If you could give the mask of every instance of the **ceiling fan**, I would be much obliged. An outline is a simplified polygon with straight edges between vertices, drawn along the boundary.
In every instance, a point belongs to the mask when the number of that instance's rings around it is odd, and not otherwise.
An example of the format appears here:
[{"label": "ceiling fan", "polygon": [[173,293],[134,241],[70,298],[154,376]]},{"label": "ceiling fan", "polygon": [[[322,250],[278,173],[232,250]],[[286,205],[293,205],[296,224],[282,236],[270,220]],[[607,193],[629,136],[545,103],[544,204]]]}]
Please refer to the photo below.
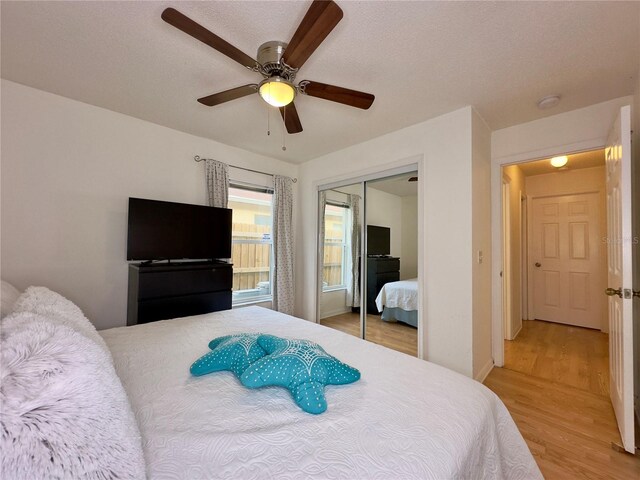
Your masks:
[{"label": "ceiling fan", "polygon": [[257,61],[172,7],[165,9],[161,16],[164,21],[220,52],[249,69],[263,75],[263,80],[257,84],[249,84],[200,98],[197,101],[207,106],[213,106],[258,92],[267,103],[280,109],[288,134],[300,133],[303,129],[293,101],[298,93],[336,102],[362,109],[368,109],[374,101],[374,95],[314,81],[303,80],[294,85],[297,72],[343,17],[343,12],[337,4],[330,0],[314,0],[299,26],[288,44],[280,41],[270,41],[263,44],[257,50]]}]

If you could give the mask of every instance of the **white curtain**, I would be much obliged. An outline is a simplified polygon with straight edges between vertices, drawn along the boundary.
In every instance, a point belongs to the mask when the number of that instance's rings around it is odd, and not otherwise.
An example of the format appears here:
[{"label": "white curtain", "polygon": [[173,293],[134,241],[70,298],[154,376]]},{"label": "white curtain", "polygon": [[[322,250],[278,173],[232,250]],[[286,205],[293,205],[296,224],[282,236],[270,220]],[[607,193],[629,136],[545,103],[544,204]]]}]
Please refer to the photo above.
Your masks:
[{"label": "white curtain", "polygon": [[293,229],[292,225],[293,205],[292,179],[288,177],[275,175],[274,180],[273,234],[275,260],[273,298],[273,309],[286,314],[293,314],[294,306],[293,252]]},{"label": "white curtain", "polygon": [[318,266],[318,276],[317,280],[318,290],[318,301],[321,297],[324,278],[324,253],[325,231],[325,211],[327,199],[326,191],[319,192],[318,209],[318,260],[319,258]]},{"label": "white curtain", "polygon": [[227,164],[211,159],[207,159],[205,163],[206,179],[207,183],[208,199],[209,206],[216,207],[227,208],[228,202],[229,177]]},{"label": "white curtain", "polygon": [[346,301],[348,307],[360,307],[360,274],[359,261],[361,253],[361,225],[359,215],[359,195],[349,194],[347,200],[348,207],[350,212],[350,221],[349,230],[347,231],[350,247],[347,252],[347,260],[346,265],[351,267],[347,270],[346,281],[347,286]]}]

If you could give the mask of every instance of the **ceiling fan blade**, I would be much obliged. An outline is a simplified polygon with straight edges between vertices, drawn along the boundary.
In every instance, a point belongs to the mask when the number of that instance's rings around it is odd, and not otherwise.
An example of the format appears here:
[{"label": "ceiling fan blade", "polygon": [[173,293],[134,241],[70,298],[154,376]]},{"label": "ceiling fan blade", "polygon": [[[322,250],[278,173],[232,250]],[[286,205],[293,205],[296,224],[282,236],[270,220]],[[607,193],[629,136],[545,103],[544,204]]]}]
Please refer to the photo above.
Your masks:
[{"label": "ceiling fan blade", "polygon": [[285,50],[283,58],[285,63],[294,68],[300,68],[323,41],[343,17],[343,12],[337,4],[330,0],[314,0],[313,2]]},{"label": "ceiling fan blade", "polygon": [[318,82],[308,81],[304,80],[299,84],[302,88],[302,92],[310,96],[324,99],[362,109],[368,109],[372,104],[375,98],[374,95],[341,87],[326,84]]},{"label": "ceiling fan blade", "polygon": [[161,16],[164,21],[193,37],[248,68],[252,69],[258,63],[246,54],[210,31],[173,8],[168,8],[163,11]]},{"label": "ceiling fan blade", "polygon": [[257,92],[259,86],[255,84],[249,84],[207,96],[198,99],[197,101],[207,106],[213,106],[252,94]]},{"label": "ceiling fan blade", "polygon": [[297,111],[293,102],[287,105],[287,106],[279,108],[281,114],[285,123],[285,125],[289,134],[293,134],[302,132],[303,130]]}]

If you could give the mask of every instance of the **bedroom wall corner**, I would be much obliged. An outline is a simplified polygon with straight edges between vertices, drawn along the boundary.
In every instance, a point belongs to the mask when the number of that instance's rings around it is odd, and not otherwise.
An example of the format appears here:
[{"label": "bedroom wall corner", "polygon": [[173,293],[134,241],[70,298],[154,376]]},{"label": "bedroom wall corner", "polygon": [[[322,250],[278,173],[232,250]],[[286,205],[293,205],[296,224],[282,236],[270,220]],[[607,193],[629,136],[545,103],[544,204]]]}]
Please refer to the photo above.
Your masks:
[{"label": "bedroom wall corner", "polygon": [[491,340],[492,336],[491,301],[491,180],[491,131],[483,118],[472,108],[472,242],[472,306],[473,310],[472,323],[473,378],[484,379],[493,365]]},{"label": "bedroom wall corner", "polygon": [[296,279],[302,293],[297,299],[296,315],[314,321],[316,316],[316,281],[317,189],[319,185],[351,179],[413,163],[419,158],[424,163],[419,186],[423,201],[419,207],[424,214],[423,256],[420,260],[424,277],[422,331],[426,359],[457,371],[469,377],[473,377],[472,341],[472,255],[468,245],[472,235],[472,220],[471,107],[464,108],[303,163],[300,167],[298,240]]},{"label": "bedroom wall corner", "polygon": [[[202,163],[193,162],[193,155],[210,156],[231,164],[291,176],[298,176],[298,166],[220,143],[2,79],[1,160],[1,259],[3,276],[22,290],[30,285],[43,285],[61,293],[80,306],[90,320],[100,329],[125,325],[128,281],[126,255],[127,203],[129,196],[198,204],[206,204],[206,189]],[[232,169],[232,179],[256,183],[270,178]],[[297,219],[297,185],[294,185],[294,223]]]}]

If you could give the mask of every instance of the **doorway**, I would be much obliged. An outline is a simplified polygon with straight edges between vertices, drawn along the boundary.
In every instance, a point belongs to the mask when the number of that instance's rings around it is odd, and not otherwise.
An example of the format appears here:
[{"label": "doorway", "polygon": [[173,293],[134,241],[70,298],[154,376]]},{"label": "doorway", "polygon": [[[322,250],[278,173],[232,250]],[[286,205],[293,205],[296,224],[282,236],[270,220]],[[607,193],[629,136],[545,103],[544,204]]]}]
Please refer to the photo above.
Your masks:
[{"label": "doorway", "polygon": [[584,388],[599,395],[609,395],[607,315],[604,291],[606,287],[606,246],[601,240],[606,237],[606,193],[605,150],[598,150],[565,156],[568,162],[559,168],[551,165],[550,158],[503,167],[503,214],[504,270],[503,307],[505,323],[504,336],[504,367],[527,374]]},{"label": "doorway", "polygon": [[[514,382],[536,387],[529,393],[532,400],[541,391],[543,397],[554,396],[560,389],[566,393],[559,419],[569,416],[592,418],[594,414],[580,398],[585,395],[600,399],[598,403],[603,407],[597,411],[606,419],[608,433],[596,434],[598,447],[609,458],[611,450],[634,452],[633,345],[633,307],[632,248],[635,242],[632,232],[632,184],[630,108],[627,104],[619,109],[606,141],[602,143],[606,160],[604,185],[602,189],[606,203],[607,220],[603,236],[597,241],[606,252],[607,288],[599,294],[607,294],[607,323],[603,322],[602,331],[535,320],[531,322],[533,311],[531,294],[527,299],[527,308],[522,310],[526,325],[551,325],[559,328],[605,336],[609,348],[600,349],[608,352],[609,382],[602,380],[606,389],[608,383],[609,396],[597,395],[556,382],[506,369],[494,369],[485,383],[503,398],[510,399],[509,386],[491,382],[508,377]],[[493,298],[492,344],[495,366],[505,366],[506,351],[502,319],[503,298],[501,289],[494,289]],[[514,166],[499,160],[492,165],[492,218],[499,218],[501,209],[500,182],[503,168],[525,167],[534,162],[522,163],[520,155],[513,155]],[[493,251],[493,276],[497,279],[502,267],[502,236],[501,225],[495,222],[492,227]],[[519,357],[523,364],[531,366],[547,354],[524,349]],[[563,346],[560,361],[548,363],[549,368],[538,372],[570,370],[565,361],[570,358]],[[561,424],[549,424],[550,435],[556,438],[565,438]],[[526,276],[527,288],[531,289],[535,259],[527,258],[529,269]],[[558,336],[555,331],[543,334],[544,343],[558,345]],[[562,440],[561,449],[576,449],[576,441]],[[527,434],[527,428],[516,420],[528,444],[536,441]],[[579,360],[573,360],[577,367],[572,370],[584,376],[585,367],[579,365]],[[527,199],[528,227],[532,222],[531,201]],[[576,192],[560,192],[555,195],[586,193],[583,188]],[[584,347],[585,341],[577,341],[583,354],[589,348]],[[588,447],[580,440],[578,450],[583,452]],[[524,327],[515,342],[524,339]],[[592,436],[594,424],[585,425]],[[585,143],[597,148],[599,142],[590,141]],[[591,347],[591,353],[586,353],[591,358],[594,350],[591,342],[587,342]],[[588,232],[587,226],[582,224],[581,232]],[[527,197],[535,196],[528,188]],[[549,179],[548,186],[555,182]],[[519,264],[512,261],[512,267]]]},{"label": "doorway", "polygon": [[418,304],[418,171],[410,170],[400,174],[375,177],[354,183],[320,188],[318,196],[318,285],[318,319],[321,324],[410,355],[418,356],[419,309]]},{"label": "doorway", "polygon": [[[510,227],[511,238],[503,231],[505,270],[520,268],[522,272],[512,274],[510,290],[505,289],[504,308],[511,304],[510,313],[521,312],[517,320],[523,326],[514,332],[504,329],[504,368],[541,381],[540,386],[561,385],[568,388],[567,395],[583,392],[600,400],[601,404],[611,405],[618,393],[616,370],[618,363],[611,361],[618,357],[616,336],[609,338],[610,308],[616,305],[604,295],[611,278],[611,268],[617,261],[610,244],[617,237],[612,234],[620,222],[614,218],[607,218],[607,203],[615,200],[615,191],[611,194],[610,168],[604,159],[612,150],[600,149],[567,156],[567,164],[551,172],[550,160],[546,159],[503,167],[503,178],[509,178],[509,188],[518,192],[503,193],[503,201],[510,204],[504,210],[510,218],[503,224]],[[623,446],[615,430],[609,441]],[[616,417],[610,415],[606,418],[612,428],[616,426]],[[520,231],[520,238],[513,238],[514,232]]]}]

